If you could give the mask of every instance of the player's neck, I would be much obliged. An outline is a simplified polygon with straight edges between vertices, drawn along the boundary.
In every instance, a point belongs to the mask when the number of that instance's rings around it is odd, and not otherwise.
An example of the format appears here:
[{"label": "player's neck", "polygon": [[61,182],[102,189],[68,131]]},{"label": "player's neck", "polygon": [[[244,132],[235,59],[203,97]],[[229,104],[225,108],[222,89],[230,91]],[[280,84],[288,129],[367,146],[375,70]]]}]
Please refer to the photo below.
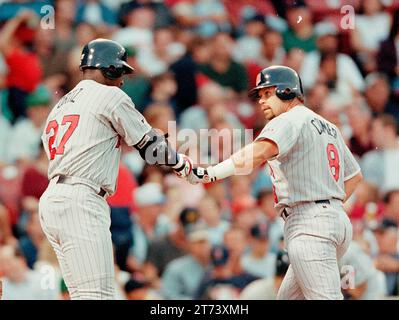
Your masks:
[{"label": "player's neck", "polygon": [[302,105],[302,102],[296,99],[295,100],[291,102],[287,105],[286,112],[289,111],[295,107],[298,106]]},{"label": "player's neck", "polygon": [[105,79],[99,71],[100,70],[95,70],[88,69],[84,71],[82,78],[84,80],[90,80],[95,81],[101,84],[105,85]]}]

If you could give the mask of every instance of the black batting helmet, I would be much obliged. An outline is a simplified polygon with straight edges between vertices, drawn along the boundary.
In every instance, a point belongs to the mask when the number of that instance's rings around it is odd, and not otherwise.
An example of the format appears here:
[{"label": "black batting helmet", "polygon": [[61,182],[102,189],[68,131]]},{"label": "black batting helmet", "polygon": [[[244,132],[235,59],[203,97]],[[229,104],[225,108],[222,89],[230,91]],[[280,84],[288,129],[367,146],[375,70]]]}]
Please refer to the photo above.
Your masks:
[{"label": "black batting helmet", "polygon": [[262,70],[257,76],[256,81],[256,87],[250,90],[248,95],[251,99],[255,100],[259,98],[258,91],[263,88],[271,87],[276,86],[276,96],[282,100],[291,100],[296,97],[303,101],[303,90],[301,80],[299,76],[296,71],[288,67],[284,66],[272,66]]},{"label": "black batting helmet", "polygon": [[108,39],[95,39],[84,46],[81,57],[80,70],[83,70],[89,68],[100,69],[105,77],[112,80],[119,78],[124,74],[130,74],[134,72],[134,68],[127,63],[127,54],[125,48],[116,42]]}]

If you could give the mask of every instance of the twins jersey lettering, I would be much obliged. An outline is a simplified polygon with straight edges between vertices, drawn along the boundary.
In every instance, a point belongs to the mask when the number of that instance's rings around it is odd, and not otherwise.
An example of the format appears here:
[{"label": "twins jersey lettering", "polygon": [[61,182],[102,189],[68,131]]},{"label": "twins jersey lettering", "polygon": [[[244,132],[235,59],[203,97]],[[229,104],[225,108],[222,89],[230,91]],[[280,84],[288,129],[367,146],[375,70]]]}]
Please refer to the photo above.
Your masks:
[{"label": "twins jersey lettering", "polygon": [[334,198],[343,200],[345,197],[344,182],[360,172],[360,167],[349,150],[336,126],[304,106],[297,106],[268,122],[256,140],[268,139],[273,141],[278,145],[279,153],[275,158],[268,161],[275,193],[276,207],[293,206],[297,203],[311,201]]},{"label": "twins jersey lettering", "polygon": [[103,85],[91,80],[83,80],[69,93],[61,99],[49,114],[46,126],[42,136],[43,143],[50,161],[48,174],[49,180],[58,175],[77,177],[86,179],[101,187],[110,194],[114,193],[121,151],[119,147],[121,138],[130,146],[135,145],[151,128],[143,116],[136,110],[132,101],[123,91],[116,87]]}]

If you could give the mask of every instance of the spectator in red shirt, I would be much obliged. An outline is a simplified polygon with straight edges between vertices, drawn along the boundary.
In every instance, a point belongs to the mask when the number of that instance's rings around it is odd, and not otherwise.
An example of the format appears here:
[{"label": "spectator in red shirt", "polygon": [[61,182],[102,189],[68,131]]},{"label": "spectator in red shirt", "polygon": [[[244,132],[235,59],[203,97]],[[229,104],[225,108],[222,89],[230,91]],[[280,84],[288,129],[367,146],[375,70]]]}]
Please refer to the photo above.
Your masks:
[{"label": "spectator in red shirt", "polygon": [[121,163],[119,169],[116,193],[107,199],[111,209],[111,229],[112,239],[115,250],[115,259],[117,264],[121,270],[126,270],[126,264],[128,253],[133,244],[133,238],[131,232],[132,223],[130,215],[134,208],[133,193],[137,186],[136,180],[127,167],[127,166]]},{"label": "spectator in red shirt", "polygon": [[28,93],[32,92],[42,80],[42,71],[38,56],[32,50],[32,46],[34,38],[34,30],[39,22],[36,14],[30,11],[25,10],[20,12],[17,16],[7,22],[1,30],[0,35],[0,51],[4,56],[9,71],[6,79],[8,90],[8,101],[12,114],[11,122],[14,123],[18,117],[25,116],[25,110],[26,108],[25,99]]},{"label": "spectator in red shirt", "polygon": [[22,209],[26,211],[33,212],[38,211],[38,202],[41,196],[47,188],[48,184],[47,172],[48,166],[48,162],[46,154],[44,148],[40,142],[40,151],[36,161],[30,166],[26,170],[23,176],[22,181],[21,191]]}]

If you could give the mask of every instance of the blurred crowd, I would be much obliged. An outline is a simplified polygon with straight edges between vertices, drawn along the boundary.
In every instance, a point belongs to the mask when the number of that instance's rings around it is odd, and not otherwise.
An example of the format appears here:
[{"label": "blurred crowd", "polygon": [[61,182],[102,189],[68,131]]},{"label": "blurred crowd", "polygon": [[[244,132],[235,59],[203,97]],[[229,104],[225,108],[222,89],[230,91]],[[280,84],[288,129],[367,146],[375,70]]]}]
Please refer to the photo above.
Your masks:
[{"label": "blurred crowd", "polygon": [[[3,282],[3,299],[68,299],[68,294],[54,254],[41,229],[38,217],[38,201],[47,186],[47,159],[40,140],[47,115],[56,102],[80,81],[79,63],[82,47],[90,40],[101,37],[119,41],[128,50],[128,63],[136,69],[135,75],[125,80],[123,89],[154,128],[167,132],[171,123],[176,123],[178,129],[193,129],[199,140],[210,139],[206,147],[191,146],[189,155],[198,163],[205,156],[217,162],[230,155],[224,152],[236,135],[240,146],[247,142],[243,131],[250,128],[254,138],[266,123],[257,104],[247,99],[247,90],[254,86],[257,72],[269,65],[280,64],[294,68],[302,78],[307,106],[338,126],[351,150],[357,157],[365,179],[344,206],[354,226],[354,241],[340,264],[345,299],[368,299],[391,298],[399,295],[399,50],[399,1],[395,0],[135,0],[0,1],[0,278]],[[164,168],[146,165],[135,150],[123,146],[117,193],[107,199],[111,208],[111,228],[115,254],[117,299],[274,299],[289,262],[283,243],[283,220],[275,214],[272,186],[266,164],[247,176],[238,176],[206,185],[190,185]],[[340,10],[348,4],[356,16]],[[216,129],[213,134],[203,136],[202,129]],[[54,7],[54,17],[51,11],[41,10],[47,5]],[[219,150],[216,159],[210,150]],[[185,143],[175,137],[177,145]]]}]

